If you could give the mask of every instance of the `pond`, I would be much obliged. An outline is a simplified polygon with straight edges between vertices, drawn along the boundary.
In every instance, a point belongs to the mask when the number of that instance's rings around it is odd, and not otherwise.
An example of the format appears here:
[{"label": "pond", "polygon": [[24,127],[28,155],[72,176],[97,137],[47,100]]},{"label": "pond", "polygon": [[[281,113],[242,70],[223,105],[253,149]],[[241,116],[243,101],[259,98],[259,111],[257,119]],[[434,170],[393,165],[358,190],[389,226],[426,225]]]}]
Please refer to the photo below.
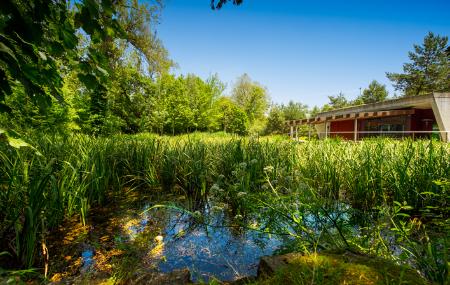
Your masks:
[{"label": "pond", "polygon": [[[134,263],[132,268],[139,268],[137,272],[157,271],[166,273],[178,269],[190,269],[192,281],[208,281],[214,278],[223,281],[232,281],[247,276],[256,276],[260,257],[272,254],[283,245],[283,241],[281,237],[246,229],[237,226],[224,208],[208,203],[199,211],[191,212],[173,207],[152,207],[153,203],[146,203],[132,210],[128,209],[122,213],[118,211],[111,223],[118,225],[114,230],[105,230],[105,225],[99,223],[91,225],[90,232],[81,243],[81,251],[77,253],[81,257],[78,271],[80,275],[94,274],[105,270],[105,247],[110,252],[119,252],[111,255],[116,255],[109,259],[112,268],[117,268],[118,260],[123,259],[133,254]],[[107,246],[101,243],[107,231],[114,234]]]}]

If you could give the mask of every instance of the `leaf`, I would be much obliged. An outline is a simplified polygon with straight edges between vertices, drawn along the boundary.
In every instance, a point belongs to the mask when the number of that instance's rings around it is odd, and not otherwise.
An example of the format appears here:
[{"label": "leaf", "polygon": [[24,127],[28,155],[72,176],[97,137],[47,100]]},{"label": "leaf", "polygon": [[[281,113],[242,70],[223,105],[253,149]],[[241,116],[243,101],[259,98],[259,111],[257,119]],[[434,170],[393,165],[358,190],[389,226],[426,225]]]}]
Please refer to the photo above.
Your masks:
[{"label": "leaf", "polygon": [[104,69],[97,65],[97,67],[96,65],[97,70],[101,72],[103,76],[108,76],[108,72]]},{"label": "leaf", "polygon": [[1,41],[0,43],[0,52],[6,53],[7,54],[12,58],[18,63],[18,61],[13,51],[3,43]]},{"label": "leaf", "polygon": [[30,147],[30,145],[21,139],[16,138],[8,137],[8,141],[10,145],[11,146],[18,149],[22,147]]},{"label": "leaf", "polygon": [[38,51],[38,53],[42,60],[45,61],[47,60],[47,57],[44,52],[40,51]]}]

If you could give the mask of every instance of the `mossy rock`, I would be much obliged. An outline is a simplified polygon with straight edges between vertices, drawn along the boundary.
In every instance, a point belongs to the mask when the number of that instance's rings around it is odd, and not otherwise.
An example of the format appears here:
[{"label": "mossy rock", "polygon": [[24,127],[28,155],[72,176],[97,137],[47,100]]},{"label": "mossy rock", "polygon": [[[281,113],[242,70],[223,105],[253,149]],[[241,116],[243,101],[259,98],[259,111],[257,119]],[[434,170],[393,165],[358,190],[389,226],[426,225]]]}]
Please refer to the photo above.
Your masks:
[{"label": "mossy rock", "polygon": [[325,253],[305,255],[299,254],[290,254],[281,256],[273,257],[273,259],[265,260],[257,282],[252,284],[342,284],[371,284],[430,284],[415,271],[408,267],[398,265],[386,260],[379,258],[345,252],[340,254],[336,253]]}]

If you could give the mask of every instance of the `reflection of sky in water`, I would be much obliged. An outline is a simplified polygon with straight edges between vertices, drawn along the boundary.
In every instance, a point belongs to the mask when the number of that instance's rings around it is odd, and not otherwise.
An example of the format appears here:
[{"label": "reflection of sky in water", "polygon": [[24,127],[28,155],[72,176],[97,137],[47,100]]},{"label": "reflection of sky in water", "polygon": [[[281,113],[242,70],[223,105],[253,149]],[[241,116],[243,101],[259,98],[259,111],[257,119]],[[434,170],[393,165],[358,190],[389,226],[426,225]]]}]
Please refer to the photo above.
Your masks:
[{"label": "reflection of sky in water", "polygon": [[140,233],[142,233],[145,229],[151,216],[148,210],[150,207],[151,206],[147,205],[143,208],[144,212],[143,212],[140,217],[139,224],[137,225],[133,225],[129,227],[128,226],[129,233],[129,237],[128,235],[129,240],[134,240],[136,236]]},{"label": "reflection of sky in water", "polygon": [[82,270],[86,270],[90,268],[93,264],[94,262],[93,258],[94,254],[93,250],[89,248],[87,248],[83,250],[81,255],[82,259]]},{"label": "reflection of sky in water", "polygon": [[281,245],[281,241],[272,237],[262,236],[256,232],[234,233],[232,229],[224,226],[224,217],[223,213],[212,214],[208,226],[195,224],[189,216],[180,214],[179,212],[169,211],[164,234],[164,251],[165,261],[160,261],[158,268],[164,272],[170,272],[176,269],[189,268],[192,274],[193,281],[202,280],[206,280],[210,277],[213,276],[221,280],[234,280],[240,277],[252,275],[256,275],[258,263],[261,256],[270,255]]}]

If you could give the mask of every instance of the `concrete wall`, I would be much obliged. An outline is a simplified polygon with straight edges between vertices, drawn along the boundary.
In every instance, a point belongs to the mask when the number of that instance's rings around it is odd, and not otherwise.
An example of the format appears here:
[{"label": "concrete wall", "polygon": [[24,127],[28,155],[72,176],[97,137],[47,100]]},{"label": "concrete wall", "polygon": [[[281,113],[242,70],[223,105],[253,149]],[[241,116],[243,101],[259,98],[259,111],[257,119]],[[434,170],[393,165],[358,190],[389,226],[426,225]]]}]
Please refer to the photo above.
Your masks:
[{"label": "concrete wall", "polygon": [[324,139],[325,137],[326,127],[326,123],[320,123],[322,124],[317,124],[316,123],[315,128],[318,134],[319,138],[320,139]]},{"label": "concrete wall", "polygon": [[450,142],[450,93],[434,93],[433,96],[432,108],[438,125],[440,130],[448,133],[441,133],[442,140],[446,142]]}]

